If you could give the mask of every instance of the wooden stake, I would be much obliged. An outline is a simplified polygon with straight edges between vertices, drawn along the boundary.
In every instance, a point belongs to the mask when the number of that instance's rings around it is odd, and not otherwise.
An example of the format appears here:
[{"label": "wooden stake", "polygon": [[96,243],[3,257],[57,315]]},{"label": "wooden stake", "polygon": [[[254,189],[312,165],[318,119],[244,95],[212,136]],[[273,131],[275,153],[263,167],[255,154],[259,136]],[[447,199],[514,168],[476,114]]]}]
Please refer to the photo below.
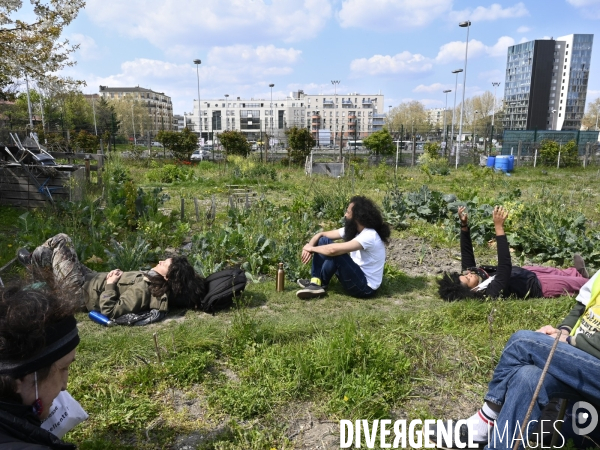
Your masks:
[{"label": "wooden stake", "polygon": [[158,344],[157,334],[156,331],[153,335],[154,342],[156,355],[157,355],[158,363],[161,364],[161,359],[160,352]]},{"label": "wooden stake", "polygon": [[196,218],[196,222],[198,222],[200,221],[199,214],[199,209],[198,200],[195,196],[194,198],[194,202]]}]

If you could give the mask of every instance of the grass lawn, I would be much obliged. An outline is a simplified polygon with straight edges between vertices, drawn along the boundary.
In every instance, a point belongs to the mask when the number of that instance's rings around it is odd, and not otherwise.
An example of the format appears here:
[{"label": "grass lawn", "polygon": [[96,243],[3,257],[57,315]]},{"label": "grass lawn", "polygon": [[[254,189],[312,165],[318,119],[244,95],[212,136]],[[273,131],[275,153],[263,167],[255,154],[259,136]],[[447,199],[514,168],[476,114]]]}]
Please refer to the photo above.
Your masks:
[{"label": "grass lawn", "polygon": [[[82,449],[326,449],[339,447],[339,419],[392,419],[461,418],[470,416],[479,405],[504,344],[513,331],[559,323],[575,302],[566,296],[556,299],[445,302],[437,297],[435,276],[410,276],[406,268],[387,264],[383,285],[374,299],[358,300],[346,297],[334,281],[326,297],[306,302],[295,298],[296,284],[287,278],[285,292],[276,293],[272,260],[265,239],[272,238],[287,257],[290,271],[307,270],[292,262],[310,231],[301,227],[316,223],[328,228],[340,225],[327,209],[340,207],[353,194],[372,196],[380,205],[394,182],[405,192],[415,192],[426,183],[431,190],[455,194],[460,198],[496,198],[502,193],[521,190],[516,210],[539,204],[572,215],[583,211],[592,229],[599,221],[597,170],[518,169],[511,177],[475,168],[465,168],[446,176],[430,176],[417,169],[401,169],[395,178],[392,169],[358,164],[345,178],[308,177],[299,169],[275,165],[250,167],[203,162],[189,169],[193,175],[167,184],[151,175],[164,167],[153,163],[120,161],[137,185],[147,190],[159,187],[169,194],[161,212],[179,217],[182,197],[186,205],[181,237],[191,239],[193,252],[204,242],[214,246],[204,253],[195,253],[196,262],[212,268],[199,259],[221,258],[235,231],[219,231],[234,226],[228,208],[230,185],[245,185],[267,202],[253,222],[237,222],[243,237],[232,246],[257,245],[248,249],[252,281],[237,308],[212,315],[194,311],[172,311],[165,321],[151,326],[102,328],[82,314],[78,317],[81,341],[70,375],[69,390],[91,417],[66,436]],[[9,260],[18,246],[39,244],[61,226],[76,234],[80,253],[105,258],[106,241],[96,242],[107,231],[119,237],[133,230],[109,226],[115,219],[106,204],[102,221],[80,219],[91,211],[63,210],[52,222],[45,213],[31,213],[34,230],[27,229],[28,219],[18,219],[25,211],[0,207],[0,265]],[[446,224],[408,218],[405,226],[393,232],[394,241],[418,236],[432,251],[458,248],[458,241]],[[475,248],[481,262],[494,262],[495,250],[486,244]],[[213,197],[216,203],[216,218],[207,218]],[[196,220],[193,199],[200,201],[200,221]],[[158,342],[160,362],[155,348],[154,334]],[[559,258],[548,254],[549,264]],[[318,214],[313,207],[322,200]],[[291,230],[281,234],[281,226]]]}]

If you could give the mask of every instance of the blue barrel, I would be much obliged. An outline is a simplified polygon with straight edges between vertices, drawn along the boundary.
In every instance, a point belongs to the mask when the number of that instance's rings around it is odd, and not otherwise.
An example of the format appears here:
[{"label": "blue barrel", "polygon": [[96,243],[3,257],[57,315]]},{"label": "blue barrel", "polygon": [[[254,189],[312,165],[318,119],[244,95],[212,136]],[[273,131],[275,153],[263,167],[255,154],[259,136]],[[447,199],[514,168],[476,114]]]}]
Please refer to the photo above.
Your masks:
[{"label": "blue barrel", "polygon": [[508,158],[508,171],[511,172],[513,171],[514,167],[514,157],[513,155],[509,155]]},{"label": "blue barrel", "polygon": [[495,163],[496,157],[494,156],[488,156],[487,160],[486,167],[494,168],[495,167]]},{"label": "blue barrel", "polygon": [[498,170],[505,172],[509,172],[510,171],[509,166],[509,156],[507,155],[497,155],[495,161],[495,169]]}]

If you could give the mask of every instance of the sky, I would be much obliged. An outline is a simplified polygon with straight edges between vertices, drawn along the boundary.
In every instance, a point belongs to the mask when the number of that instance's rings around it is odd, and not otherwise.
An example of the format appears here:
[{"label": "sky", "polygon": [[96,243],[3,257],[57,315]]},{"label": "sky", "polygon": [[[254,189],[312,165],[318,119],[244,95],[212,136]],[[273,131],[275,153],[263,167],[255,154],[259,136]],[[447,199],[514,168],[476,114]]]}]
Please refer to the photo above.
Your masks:
[{"label": "sky", "polygon": [[[449,108],[453,106],[456,77],[451,71],[464,67],[467,29],[457,26],[460,21],[471,20],[466,78],[466,97],[494,90],[491,82],[501,82],[496,95],[503,96],[507,47],[521,42],[600,30],[600,0],[508,0],[498,3],[479,0],[107,0],[87,0],[86,6],[64,32],[64,36],[81,47],[74,55],[77,65],[62,73],[87,82],[84,93],[97,93],[100,85],[115,87],[139,86],[164,93],[172,98],[175,114],[190,112],[198,89],[197,67],[192,60],[200,58],[199,77],[201,100],[229,97],[270,99],[269,83],[273,83],[273,99],[283,98],[300,89],[306,93],[334,95],[332,80],[340,80],[336,94],[384,94],[386,108],[411,100],[421,101],[429,108],[445,107],[446,98],[443,90],[452,89],[447,99]],[[593,49],[587,103],[600,97],[600,37],[596,36]],[[463,77],[458,75],[457,105],[461,101]]]}]

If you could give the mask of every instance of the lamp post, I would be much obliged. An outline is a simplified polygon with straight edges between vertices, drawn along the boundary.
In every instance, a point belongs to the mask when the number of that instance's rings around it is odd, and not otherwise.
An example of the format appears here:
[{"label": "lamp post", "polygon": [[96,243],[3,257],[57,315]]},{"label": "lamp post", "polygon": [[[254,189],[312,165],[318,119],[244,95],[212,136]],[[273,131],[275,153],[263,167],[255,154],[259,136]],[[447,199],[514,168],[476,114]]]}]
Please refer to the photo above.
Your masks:
[{"label": "lamp post", "polygon": [[477,110],[475,110],[474,115],[473,122],[473,126],[472,143],[472,147],[474,151],[475,149],[475,130],[476,126],[477,114],[480,112]]},{"label": "lamp post", "polygon": [[201,64],[201,60],[199,59],[195,59],[192,63],[196,64],[197,72],[197,87],[198,99],[199,121],[199,137],[202,143],[202,124],[201,109],[200,96],[199,75],[199,65]]},{"label": "lamp post", "polygon": [[492,144],[495,119],[496,99],[497,99],[496,94],[496,90],[497,88],[500,84],[500,82],[491,82],[494,87],[494,99],[492,119],[491,129],[490,142],[490,152],[491,150]]},{"label": "lamp post", "polygon": [[455,120],[456,100],[457,88],[457,84],[458,74],[463,72],[463,69],[457,69],[452,71],[452,73],[456,75],[455,80],[454,100],[454,104],[452,116],[451,140],[451,147],[453,150],[454,146],[454,138]]},{"label": "lamp post", "polygon": [[459,126],[459,141],[456,156],[456,168],[458,168],[461,145],[462,127],[464,106],[466,85],[466,78],[468,49],[469,29],[470,31],[471,21],[466,21],[464,22],[460,22],[459,26],[464,28],[465,26],[467,29],[467,34],[465,56],[465,61],[463,77],[463,87],[462,98],[460,119]]},{"label": "lamp post", "polygon": [[226,99],[225,106],[225,131],[228,131],[229,129],[229,125],[228,110],[228,100],[229,94],[225,94],[225,101]]},{"label": "lamp post", "polygon": [[[95,135],[97,136],[98,135],[97,131],[97,127],[95,109],[95,94],[92,94],[92,95],[93,115],[95,131]],[[41,94],[40,96],[40,104],[41,102]],[[42,111],[43,113],[43,108]]]},{"label": "lamp post", "polygon": [[443,151],[445,156],[445,154],[447,145],[447,136],[446,125],[447,105],[447,97],[448,93],[453,92],[450,90],[444,90],[443,92],[445,95],[445,99],[444,118],[444,122],[443,128],[444,126],[444,132],[443,137],[444,147]]},{"label": "lamp post", "polygon": [[[337,118],[337,85],[341,84],[340,83],[340,80],[332,80],[331,82],[334,86],[334,112],[335,112],[334,116],[336,120],[335,124],[334,140],[333,145],[335,149],[336,143],[336,137],[338,125]],[[340,162],[342,155],[341,157],[342,151],[340,147],[340,149]]]},{"label": "lamp post", "polygon": [[552,116],[553,121],[553,125],[552,123],[553,129],[555,129],[554,124],[554,120],[555,122],[557,110],[555,109],[553,109],[552,112],[553,118]]},{"label": "lamp post", "polygon": [[270,126],[271,132],[269,138],[268,136],[269,142],[269,148],[271,144],[271,140],[273,139],[273,111],[272,94],[272,90],[275,84],[271,83],[269,84],[270,90]]}]

